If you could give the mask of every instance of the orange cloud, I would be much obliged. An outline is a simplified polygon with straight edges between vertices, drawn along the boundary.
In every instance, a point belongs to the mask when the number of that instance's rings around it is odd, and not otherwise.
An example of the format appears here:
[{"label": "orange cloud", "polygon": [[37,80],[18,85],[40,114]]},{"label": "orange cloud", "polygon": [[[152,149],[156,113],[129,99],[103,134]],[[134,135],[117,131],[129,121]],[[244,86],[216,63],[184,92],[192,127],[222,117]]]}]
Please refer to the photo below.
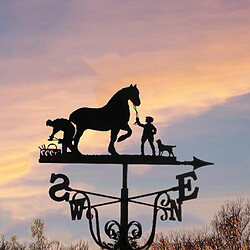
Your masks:
[{"label": "orange cloud", "polygon": [[2,160],[0,166],[1,184],[5,183],[12,180],[13,179],[20,177],[28,173],[30,169],[30,163],[29,159],[25,153],[23,153],[19,155],[19,156],[15,154],[9,154],[7,158],[6,155]]},{"label": "orange cloud", "polygon": [[[138,109],[141,118],[149,114],[155,117],[156,122],[164,126],[188,115],[198,115],[215,105],[224,102],[230,97],[250,92],[249,76],[250,57],[248,52],[250,48],[249,21],[249,4],[200,2],[190,1],[194,4],[180,2],[155,4],[149,1],[125,3],[115,1],[116,8],[105,8],[107,5],[94,2],[83,4],[79,3],[74,5],[75,14],[70,19],[66,18],[52,26],[58,30],[68,27],[68,35],[58,32],[39,36],[39,49],[27,55],[23,52],[17,56],[7,56],[0,62],[1,76],[1,102],[5,107],[1,110],[0,125],[0,135],[4,148],[0,148],[0,154],[4,156],[5,162],[9,161],[12,170],[19,169],[19,171],[4,170],[6,180],[24,174],[29,168],[24,166],[28,160],[22,160],[23,165],[16,168],[11,161],[16,151],[22,159],[29,159],[29,153],[45,142],[50,131],[44,124],[47,118],[67,117],[75,109],[82,106],[103,106],[117,90],[132,83],[137,83],[141,93],[142,104]],[[27,29],[31,38],[37,41],[37,25],[43,24],[40,3],[33,6],[22,5],[21,11],[26,13],[32,8],[32,16],[22,14],[19,8],[12,8],[13,14],[21,20],[15,27],[18,32],[18,42],[30,52],[26,36],[22,37],[20,30]],[[88,131],[83,135],[80,147],[82,151],[93,153],[106,151],[110,134]],[[140,136],[135,133],[127,142],[116,146],[122,150]],[[83,7],[90,14],[86,22],[82,22],[82,11]],[[11,37],[5,37],[5,47],[15,40]],[[136,116],[131,108],[131,124]],[[62,6],[64,14],[70,9],[66,6]],[[86,27],[91,27],[86,39]],[[101,143],[94,144],[96,140]]]},{"label": "orange cloud", "polygon": [[[112,95],[118,89],[130,83],[137,83],[141,93],[142,105],[138,108],[143,110],[144,114],[156,114],[157,109],[170,108],[177,111],[175,115],[178,120],[178,116],[199,114],[205,110],[208,110],[211,106],[225,102],[230,97],[247,93],[250,91],[250,85],[248,80],[250,76],[250,72],[248,70],[250,62],[250,57],[244,56],[244,59],[235,57],[234,52],[231,56],[227,54],[230,50],[230,46],[225,46],[224,50],[220,46],[213,45],[211,49],[207,43],[203,46],[198,47],[194,53],[190,51],[178,51],[172,52],[166,51],[146,53],[137,53],[124,57],[120,57],[113,55],[108,56],[96,61],[92,66],[100,75],[101,83],[97,88],[96,97],[100,104],[105,103]],[[175,117],[170,117],[166,113],[165,118],[161,117],[161,121],[165,122]],[[209,50],[214,57],[208,55],[208,52],[203,53],[204,50]],[[244,55],[245,47],[238,53]]]},{"label": "orange cloud", "polygon": [[[42,84],[26,85],[4,85],[0,86],[0,91],[3,95],[1,101],[5,104],[1,110],[0,125],[0,134],[2,146],[0,150],[1,160],[0,169],[2,177],[0,181],[4,183],[27,174],[30,170],[31,160],[31,152],[37,151],[38,156],[39,152],[38,146],[47,142],[47,138],[51,133],[51,128],[45,126],[46,119],[68,118],[70,113],[77,108],[89,103],[89,105],[94,105],[94,92],[96,81],[91,78],[80,78],[74,77],[68,85],[68,79],[62,80],[61,78],[58,82],[50,81]],[[89,87],[87,83],[90,83]]]}]

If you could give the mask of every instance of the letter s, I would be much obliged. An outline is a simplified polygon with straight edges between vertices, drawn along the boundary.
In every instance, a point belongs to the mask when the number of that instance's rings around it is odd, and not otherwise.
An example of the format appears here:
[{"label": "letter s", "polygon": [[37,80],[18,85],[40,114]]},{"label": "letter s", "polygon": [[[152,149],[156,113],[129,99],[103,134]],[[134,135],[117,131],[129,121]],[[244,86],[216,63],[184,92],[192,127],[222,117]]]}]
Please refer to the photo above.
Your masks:
[{"label": "letter s", "polygon": [[49,194],[51,198],[52,199],[58,202],[64,201],[69,201],[69,196],[70,196],[69,192],[65,192],[64,195],[60,196],[56,196],[55,193],[58,191],[65,189],[67,190],[69,187],[70,182],[67,176],[62,174],[57,174],[53,173],[51,174],[50,183],[54,183],[58,178],[62,178],[63,180],[63,182],[52,186],[49,190]]}]

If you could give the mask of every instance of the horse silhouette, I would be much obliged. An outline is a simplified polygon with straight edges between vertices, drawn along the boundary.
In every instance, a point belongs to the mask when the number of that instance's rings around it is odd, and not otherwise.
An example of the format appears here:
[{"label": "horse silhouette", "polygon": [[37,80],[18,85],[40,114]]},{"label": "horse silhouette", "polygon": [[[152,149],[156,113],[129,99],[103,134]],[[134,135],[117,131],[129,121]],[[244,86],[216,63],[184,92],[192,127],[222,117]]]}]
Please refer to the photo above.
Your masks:
[{"label": "horse silhouette", "polygon": [[118,154],[115,149],[114,144],[117,138],[117,136],[120,130],[124,130],[128,132],[120,136],[117,141],[120,142],[131,136],[132,131],[128,123],[130,116],[130,112],[128,103],[129,99],[135,106],[139,106],[141,102],[139,96],[139,91],[136,85],[129,85],[131,86],[122,89],[117,92],[109,101],[106,105],[100,108],[88,108],[86,107],[80,108],[71,113],[69,119],[72,122],[76,125],[76,133],[74,138],[74,142],[75,150],[79,152],[78,149],[78,145],[80,138],[85,130],[89,129],[101,131],[107,131],[111,130],[111,137],[110,142],[108,148],[108,152],[112,155],[116,155]]}]

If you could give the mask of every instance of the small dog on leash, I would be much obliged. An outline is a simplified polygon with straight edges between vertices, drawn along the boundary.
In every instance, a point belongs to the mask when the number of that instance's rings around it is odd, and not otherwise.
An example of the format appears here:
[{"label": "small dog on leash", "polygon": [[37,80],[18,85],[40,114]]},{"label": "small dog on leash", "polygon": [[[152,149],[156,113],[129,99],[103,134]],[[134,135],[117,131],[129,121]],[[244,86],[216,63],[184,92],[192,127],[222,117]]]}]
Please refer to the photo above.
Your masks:
[{"label": "small dog on leash", "polygon": [[157,141],[156,139],[156,142],[158,145],[159,152],[159,156],[162,156],[164,151],[167,151],[169,154],[169,158],[170,156],[174,157],[173,148],[177,146],[176,145],[172,146],[174,145],[166,145],[162,144],[161,140],[159,138]]}]

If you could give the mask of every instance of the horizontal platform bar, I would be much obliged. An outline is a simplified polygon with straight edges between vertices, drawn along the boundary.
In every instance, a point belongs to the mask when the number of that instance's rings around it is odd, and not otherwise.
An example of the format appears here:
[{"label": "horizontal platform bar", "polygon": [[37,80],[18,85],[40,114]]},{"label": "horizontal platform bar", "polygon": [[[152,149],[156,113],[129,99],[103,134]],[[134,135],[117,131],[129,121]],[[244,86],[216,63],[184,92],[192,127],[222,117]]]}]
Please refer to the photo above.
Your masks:
[{"label": "horizontal platform bar", "polygon": [[77,154],[67,153],[63,155],[62,154],[51,156],[40,155],[39,163],[78,163],[101,164],[141,164],[146,165],[144,164],[161,165],[180,165],[184,163],[182,162],[176,161],[176,157],[154,156],[129,155],[85,155]]}]

